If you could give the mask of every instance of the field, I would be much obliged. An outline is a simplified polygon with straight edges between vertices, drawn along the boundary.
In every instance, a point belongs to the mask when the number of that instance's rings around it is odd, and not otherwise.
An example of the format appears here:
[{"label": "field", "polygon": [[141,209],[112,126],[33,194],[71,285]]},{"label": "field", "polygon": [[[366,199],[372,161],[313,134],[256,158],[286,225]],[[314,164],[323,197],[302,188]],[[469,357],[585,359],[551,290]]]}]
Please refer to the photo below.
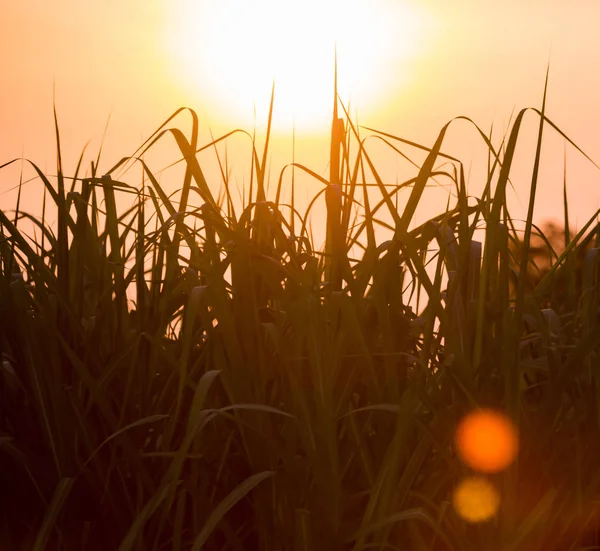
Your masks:
[{"label": "field", "polygon": [[[17,211],[0,211],[0,549],[69,550],[409,550],[562,551],[600,548],[600,423],[598,227],[594,217],[577,232],[570,231],[566,181],[563,232],[549,238],[533,222],[543,132],[561,132],[545,115],[545,99],[538,113],[539,132],[525,229],[516,229],[506,204],[506,192],[525,110],[518,114],[500,148],[479,130],[489,149],[489,175],[482,197],[469,197],[461,162],[443,155],[445,126],[431,147],[379,133],[388,145],[402,152],[425,150],[428,155],[411,180],[392,187],[382,182],[360,134],[340,103],[333,112],[329,179],[302,165],[294,167],[321,182],[327,215],[326,250],[317,251],[303,214],[282,201],[282,186],[267,194],[268,146],[254,151],[244,209],[236,212],[226,175],[217,199],[198,161],[198,121],[193,111],[175,112],[135,156],[104,173],[78,166],[73,175],[63,171],[57,123],[57,178],[50,178],[34,165],[44,189],[44,214],[40,220]],[[518,457],[507,465],[479,474],[500,502],[486,517],[470,523],[457,507],[455,488],[474,474],[457,451],[456,430],[464,416],[480,408],[502,413],[518,431]],[[186,168],[177,198],[168,196],[141,158],[164,139],[176,142]],[[432,177],[453,181],[455,203],[421,226],[411,224],[424,189]],[[144,171],[141,180],[123,182],[111,177],[127,161]],[[182,115],[193,119],[189,136],[171,124]],[[480,494],[471,504],[477,516],[488,505]],[[396,207],[396,194],[410,188],[409,201]],[[376,232],[381,226],[393,235],[377,243]],[[119,210],[120,197],[132,197],[130,209]],[[49,224],[50,212],[57,213],[57,225]]]}]

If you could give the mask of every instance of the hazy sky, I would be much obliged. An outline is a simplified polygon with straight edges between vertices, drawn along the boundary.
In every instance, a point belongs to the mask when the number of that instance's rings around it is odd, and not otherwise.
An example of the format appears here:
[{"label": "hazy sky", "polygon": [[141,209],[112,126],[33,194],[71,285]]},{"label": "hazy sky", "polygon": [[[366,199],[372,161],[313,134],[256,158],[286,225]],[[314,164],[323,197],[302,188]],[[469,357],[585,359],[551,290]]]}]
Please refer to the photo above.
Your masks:
[{"label": "hazy sky", "polygon": [[[326,175],[327,151],[326,129],[331,101],[332,32],[336,33],[340,57],[340,81],[352,91],[360,123],[431,146],[444,123],[461,114],[472,118],[487,132],[493,123],[497,145],[513,110],[541,105],[546,65],[551,61],[547,114],[600,165],[600,32],[600,2],[591,0],[513,0],[497,1],[437,0],[345,0],[341,13],[335,2],[251,0],[22,0],[0,3],[0,164],[22,155],[54,174],[55,152],[52,106],[56,101],[67,172],[71,172],[84,145],[89,142],[86,167],[96,155],[109,116],[101,171],[110,168],[119,158],[130,154],[177,108],[184,105],[198,110],[203,139],[208,140],[210,129],[217,135],[238,126],[252,131],[252,95],[270,89],[270,68],[278,68],[280,107],[272,171],[276,176],[282,163],[291,161],[291,120],[294,115],[298,129],[297,160]],[[568,147],[568,180],[572,214],[581,223],[600,206],[599,172]],[[537,217],[561,216],[563,140],[547,130]],[[461,156],[471,174],[470,189],[474,195],[481,188],[486,152],[467,123],[459,122],[450,130],[444,151]],[[538,122],[534,115],[528,115],[514,180],[521,205],[525,206]],[[14,194],[6,191],[18,183],[20,166],[0,171],[0,209],[14,208]],[[248,165],[248,144],[239,138],[230,143],[229,158],[242,179]],[[390,151],[373,144],[375,155],[389,179],[404,168]],[[156,153],[155,168],[159,168],[176,154],[167,144]],[[33,182],[27,186],[29,206],[39,202],[40,184]],[[257,104],[259,122],[265,122],[264,101]],[[184,129],[189,128],[189,116],[177,122]]]}]

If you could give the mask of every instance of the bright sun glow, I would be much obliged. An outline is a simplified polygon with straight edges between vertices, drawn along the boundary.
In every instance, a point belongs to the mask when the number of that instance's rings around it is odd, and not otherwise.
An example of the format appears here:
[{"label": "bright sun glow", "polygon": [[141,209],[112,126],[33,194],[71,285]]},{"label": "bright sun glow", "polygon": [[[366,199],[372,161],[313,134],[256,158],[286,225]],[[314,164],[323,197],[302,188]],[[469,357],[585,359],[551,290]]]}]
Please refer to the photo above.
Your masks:
[{"label": "bright sun glow", "polygon": [[338,88],[343,101],[362,114],[379,110],[390,95],[404,80],[405,62],[416,54],[422,16],[404,0],[180,0],[168,32],[167,45],[177,66],[177,72],[193,85],[211,118],[237,126],[253,124],[255,106],[258,118],[266,118],[273,80],[275,80],[275,103],[274,124],[276,128],[290,130],[294,123],[297,129],[307,131],[323,128],[330,124],[331,116],[335,50],[338,58]]}]

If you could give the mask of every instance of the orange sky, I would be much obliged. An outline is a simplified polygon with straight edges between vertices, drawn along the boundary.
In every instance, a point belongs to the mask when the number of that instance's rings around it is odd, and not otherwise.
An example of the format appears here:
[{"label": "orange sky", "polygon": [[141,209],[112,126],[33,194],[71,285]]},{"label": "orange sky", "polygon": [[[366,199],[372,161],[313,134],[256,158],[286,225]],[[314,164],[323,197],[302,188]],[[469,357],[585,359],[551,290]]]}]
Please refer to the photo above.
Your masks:
[{"label": "orange sky", "polygon": [[[237,87],[248,89],[229,75],[221,88],[193,48],[197,37],[199,50],[204,49],[203,37],[222,49],[231,44],[227,62],[247,54],[248,45],[222,39],[236,26],[208,20],[201,8],[190,11],[191,0],[24,0],[2,4],[0,16],[0,163],[23,155],[53,174],[55,161],[52,112],[54,86],[67,172],[71,172],[85,143],[90,140],[88,161],[95,158],[109,114],[111,118],[105,143],[101,171],[110,168],[121,157],[130,153],[180,105],[195,108],[201,117],[203,138],[209,140],[209,124],[216,136],[237,125],[225,116],[233,111]],[[351,44],[368,57],[339,63],[348,72],[357,68],[350,81],[369,84],[365,97],[358,101],[360,123],[431,146],[443,124],[459,114],[471,117],[485,130],[494,122],[497,138],[506,127],[513,108],[540,107],[547,61],[551,60],[548,115],[600,165],[600,110],[598,103],[600,84],[600,35],[596,28],[600,15],[600,3],[594,0],[509,0],[504,2],[455,0],[371,0],[360,19],[344,23],[352,32]],[[568,177],[572,215],[581,225],[600,205],[599,172],[570,149]],[[560,217],[563,141],[547,130],[536,217]],[[450,131],[444,151],[464,159],[473,195],[481,188],[486,153],[467,124],[461,121]],[[521,190],[513,215],[525,216],[527,200],[528,167],[533,159],[537,119],[529,116],[514,181]],[[326,175],[327,138],[307,131],[297,137],[297,160]],[[317,18],[300,14],[291,19],[307,27],[292,35],[306,47],[293,57],[298,64],[316,41]],[[0,171],[0,209],[14,208],[14,193],[6,191],[18,183],[19,166]],[[277,176],[281,164],[291,160],[291,137],[280,128],[273,152],[272,175]],[[268,23],[259,29],[264,49],[277,54],[290,32],[275,20],[272,47]],[[229,157],[241,179],[248,165],[247,143],[239,138],[230,143]],[[394,179],[401,166],[392,153],[373,143],[374,153],[388,179]],[[153,167],[159,169],[175,152],[167,144],[157,153]],[[402,28],[394,18],[406,8],[415,16],[411,29]],[[34,208],[39,199],[39,183],[28,184],[26,203]],[[378,55],[367,49],[383,36],[387,49]],[[312,102],[313,87],[308,87],[298,96]],[[203,87],[185,67],[187,63],[202,77]],[[238,124],[251,131],[251,113]],[[219,97],[227,97],[231,109],[218,104]],[[332,60],[333,52],[322,52],[322,58]],[[330,90],[331,83],[321,83],[319,90]],[[188,129],[188,119],[182,118],[179,125]],[[311,79],[309,63],[305,79]],[[442,209],[447,197],[441,196]]]}]

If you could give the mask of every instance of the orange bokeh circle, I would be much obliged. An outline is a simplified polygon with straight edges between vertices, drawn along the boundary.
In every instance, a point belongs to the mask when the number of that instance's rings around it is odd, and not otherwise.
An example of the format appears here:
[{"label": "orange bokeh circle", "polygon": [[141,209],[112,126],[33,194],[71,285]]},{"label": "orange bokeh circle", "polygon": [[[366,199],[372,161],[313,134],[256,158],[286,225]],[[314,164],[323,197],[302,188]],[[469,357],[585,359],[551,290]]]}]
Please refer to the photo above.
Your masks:
[{"label": "orange bokeh circle", "polygon": [[481,409],[468,414],[460,423],[456,432],[456,444],[459,457],[465,464],[474,470],[486,473],[494,473],[506,469],[514,460],[518,451],[518,437],[516,429],[513,424],[505,415],[490,409]]}]

